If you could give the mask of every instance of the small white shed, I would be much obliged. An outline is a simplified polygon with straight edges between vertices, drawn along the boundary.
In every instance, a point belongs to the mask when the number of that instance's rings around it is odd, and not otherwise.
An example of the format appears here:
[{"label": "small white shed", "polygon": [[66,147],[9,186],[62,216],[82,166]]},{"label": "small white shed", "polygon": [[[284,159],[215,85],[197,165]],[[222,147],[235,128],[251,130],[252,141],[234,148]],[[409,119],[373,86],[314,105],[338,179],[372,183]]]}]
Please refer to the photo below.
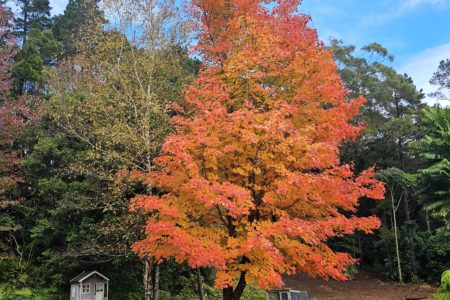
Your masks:
[{"label": "small white shed", "polygon": [[310,300],[306,291],[299,291],[288,288],[284,288],[286,289],[280,289],[272,290],[267,293],[267,299],[270,300]]},{"label": "small white shed", "polygon": [[71,280],[70,300],[107,300],[109,292],[109,279],[97,271],[85,271],[80,274]]}]

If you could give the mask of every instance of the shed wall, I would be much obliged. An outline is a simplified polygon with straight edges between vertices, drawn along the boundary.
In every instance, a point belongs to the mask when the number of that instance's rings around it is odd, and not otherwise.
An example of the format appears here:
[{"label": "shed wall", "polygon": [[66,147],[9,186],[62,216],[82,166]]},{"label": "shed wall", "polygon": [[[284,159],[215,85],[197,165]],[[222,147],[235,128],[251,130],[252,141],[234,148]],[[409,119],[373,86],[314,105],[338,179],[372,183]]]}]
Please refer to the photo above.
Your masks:
[{"label": "shed wall", "polygon": [[94,275],[90,277],[82,282],[82,284],[89,284],[90,286],[90,292],[85,294],[81,293],[81,300],[95,300],[95,284],[98,283],[103,283],[106,287],[106,280],[96,275]]},{"label": "shed wall", "polygon": [[77,284],[71,284],[70,293],[70,300],[78,300],[79,298],[78,299],[79,291],[79,285]]}]

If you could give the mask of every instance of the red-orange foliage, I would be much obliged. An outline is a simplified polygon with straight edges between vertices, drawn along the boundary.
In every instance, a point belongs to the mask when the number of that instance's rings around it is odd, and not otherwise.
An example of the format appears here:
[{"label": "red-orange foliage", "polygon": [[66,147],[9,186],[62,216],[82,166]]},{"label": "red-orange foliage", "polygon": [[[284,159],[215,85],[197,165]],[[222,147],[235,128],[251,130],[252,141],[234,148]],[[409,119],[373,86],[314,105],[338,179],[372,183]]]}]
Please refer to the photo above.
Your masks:
[{"label": "red-orange foliage", "polygon": [[[13,59],[18,48],[13,31],[14,27],[12,23],[13,14],[0,3],[0,209],[16,204],[18,202],[4,194],[14,187],[18,180],[17,170],[19,161],[17,155],[12,146],[14,140],[30,119],[30,113],[24,103],[23,99],[9,99],[9,92],[11,85],[11,71],[13,64]],[[0,232],[13,230],[18,227],[0,226]]]},{"label": "red-orange foliage", "polygon": [[10,146],[11,141],[11,137],[16,126],[16,121],[12,114],[12,105],[7,102],[7,95],[11,85],[11,74],[12,62],[16,47],[14,37],[11,31],[12,27],[11,24],[12,14],[0,4],[0,194],[9,181],[1,175],[10,168],[14,156],[4,151],[4,148]]},{"label": "red-orange foliage", "polygon": [[[383,185],[374,179],[373,169],[355,176],[350,165],[341,165],[339,158],[339,147],[342,140],[354,138],[363,128],[348,123],[357,113],[365,99],[348,100],[331,54],[318,40],[316,31],[308,26],[309,17],[296,12],[300,1],[288,0],[261,3],[257,0],[193,0],[191,6],[199,35],[198,52],[204,59],[204,68],[196,81],[185,89],[184,109],[179,108],[181,115],[172,118],[177,131],[168,138],[156,163],[159,171],[138,175],[146,182],[158,188],[162,194],[157,196],[138,195],[132,202],[132,209],[138,208],[153,213],[148,220],[145,239],[134,244],[134,250],[141,255],[149,254],[159,259],[174,257],[178,262],[187,261],[191,267],[212,266],[218,270],[216,286],[224,288],[224,299],[238,299],[246,282],[255,282],[264,288],[282,285],[281,274],[299,272],[326,278],[347,279],[343,272],[347,265],[355,262],[348,254],[333,252],[325,243],[328,238],[353,233],[356,229],[369,233],[380,226],[378,218],[347,217],[349,212],[355,212],[360,197],[383,199]],[[232,289],[238,278],[238,286]]]}]

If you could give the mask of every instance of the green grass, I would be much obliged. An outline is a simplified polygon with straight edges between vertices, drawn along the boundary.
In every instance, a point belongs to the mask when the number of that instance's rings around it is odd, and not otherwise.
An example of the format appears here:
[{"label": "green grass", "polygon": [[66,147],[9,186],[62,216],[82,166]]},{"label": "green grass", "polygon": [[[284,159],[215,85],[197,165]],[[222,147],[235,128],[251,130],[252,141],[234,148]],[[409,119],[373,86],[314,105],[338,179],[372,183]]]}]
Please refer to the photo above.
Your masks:
[{"label": "green grass", "polygon": [[0,299],[5,300],[53,300],[66,299],[57,293],[56,289],[42,289],[20,288],[13,288],[7,285],[0,285]]}]

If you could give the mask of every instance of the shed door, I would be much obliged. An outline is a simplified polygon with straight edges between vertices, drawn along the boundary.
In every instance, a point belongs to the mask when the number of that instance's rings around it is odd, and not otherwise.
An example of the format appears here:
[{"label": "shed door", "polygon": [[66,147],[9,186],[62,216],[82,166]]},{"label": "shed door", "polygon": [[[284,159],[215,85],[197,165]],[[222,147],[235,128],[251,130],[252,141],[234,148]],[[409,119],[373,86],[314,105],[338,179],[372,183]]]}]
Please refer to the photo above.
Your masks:
[{"label": "shed door", "polygon": [[289,297],[289,292],[281,292],[281,300],[290,300]]},{"label": "shed door", "polygon": [[269,295],[268,300],[280,300],[279,293],[277,292],[273,292],[269,293]]},{"label": "shed door", "polygon": [[96,285],[95,296],[95,300],[104,300],[104,284],[102,283],[97,283]]}]

